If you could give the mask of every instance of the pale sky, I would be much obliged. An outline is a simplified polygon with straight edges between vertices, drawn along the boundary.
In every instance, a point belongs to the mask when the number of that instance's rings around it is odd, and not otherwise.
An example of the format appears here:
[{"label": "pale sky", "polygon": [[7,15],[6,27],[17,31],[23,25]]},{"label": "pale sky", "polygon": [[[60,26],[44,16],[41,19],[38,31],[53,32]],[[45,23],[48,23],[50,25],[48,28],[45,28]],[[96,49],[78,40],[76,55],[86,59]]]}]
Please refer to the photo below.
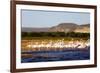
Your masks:
[{"label": "pale sky", "polygon": [[50,11],[36,10],[21,10],[21,19],[22,27],[50,27],[55,26],[61,23],[75,23],[79,25],[84,24],[89,24],[90,22],[90,13],[83,12],[85,13],[81,12],[74,12],[60,11]]}]

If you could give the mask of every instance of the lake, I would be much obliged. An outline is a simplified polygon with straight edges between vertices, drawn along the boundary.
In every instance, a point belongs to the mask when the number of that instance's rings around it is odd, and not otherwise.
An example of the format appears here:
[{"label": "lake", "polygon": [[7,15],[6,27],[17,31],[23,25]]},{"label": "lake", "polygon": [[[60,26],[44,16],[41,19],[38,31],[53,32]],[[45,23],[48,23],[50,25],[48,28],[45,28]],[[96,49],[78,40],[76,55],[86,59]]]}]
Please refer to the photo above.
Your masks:
[{"label": "lake", "polygon": [[35,51],[21,52],[21,63],[37,62],[46,62],[59,61],[65,61],[78,60],[86,60],[90,59],[90,47],[87,49],[77,49],[77,48],[73,50],[68,49],[70,50],[55,51]]}]

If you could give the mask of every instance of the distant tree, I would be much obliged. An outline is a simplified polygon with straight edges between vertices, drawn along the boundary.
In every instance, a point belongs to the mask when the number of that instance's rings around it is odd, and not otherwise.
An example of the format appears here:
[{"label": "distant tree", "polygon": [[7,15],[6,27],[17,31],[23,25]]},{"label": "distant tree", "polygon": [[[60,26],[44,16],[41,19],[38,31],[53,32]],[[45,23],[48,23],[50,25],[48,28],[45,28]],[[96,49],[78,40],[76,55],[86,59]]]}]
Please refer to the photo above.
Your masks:
[{"label": "distant tree", "polygon": [[66,37],[79,38],[89,38],[90,37],[90,33],[79,33],[71,32],[67,33],[63,32],[22,32],[21,36],[24,37]]}]

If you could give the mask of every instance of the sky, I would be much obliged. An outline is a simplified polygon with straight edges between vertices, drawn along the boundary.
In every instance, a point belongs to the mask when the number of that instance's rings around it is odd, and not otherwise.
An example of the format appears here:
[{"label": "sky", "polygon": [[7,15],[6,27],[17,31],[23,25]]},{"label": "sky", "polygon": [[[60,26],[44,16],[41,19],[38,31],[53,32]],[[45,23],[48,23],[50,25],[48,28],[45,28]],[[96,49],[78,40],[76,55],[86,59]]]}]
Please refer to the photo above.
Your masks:
[{"label": "sky", "polygon": [[50,11],[36,10],[21,10],[21,21],[22,27],[50,27],[55,26],[61,23],[75,23],[79,25],[85,24],[89,24],[90,22],[90,13],[82,12],[75,12],[61,11]]}]

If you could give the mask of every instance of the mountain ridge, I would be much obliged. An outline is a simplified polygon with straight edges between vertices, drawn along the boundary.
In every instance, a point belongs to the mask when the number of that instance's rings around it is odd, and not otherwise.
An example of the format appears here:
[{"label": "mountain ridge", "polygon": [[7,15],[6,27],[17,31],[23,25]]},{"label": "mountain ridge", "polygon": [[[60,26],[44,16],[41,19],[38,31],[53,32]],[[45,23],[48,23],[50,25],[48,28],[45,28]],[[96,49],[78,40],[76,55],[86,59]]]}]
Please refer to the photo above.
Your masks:
[{"label": "mountain ridge", "polygon": [[70,32],[78,32],[89,33],[90,31],[90,24],[84,24],[80,25],[73,23],[61,23],[55,26],[42,28],[38,27],[40,28],[34,27],[35,28],[31,27],[22,27],[22,32],[67,32],[65,33]]}]

